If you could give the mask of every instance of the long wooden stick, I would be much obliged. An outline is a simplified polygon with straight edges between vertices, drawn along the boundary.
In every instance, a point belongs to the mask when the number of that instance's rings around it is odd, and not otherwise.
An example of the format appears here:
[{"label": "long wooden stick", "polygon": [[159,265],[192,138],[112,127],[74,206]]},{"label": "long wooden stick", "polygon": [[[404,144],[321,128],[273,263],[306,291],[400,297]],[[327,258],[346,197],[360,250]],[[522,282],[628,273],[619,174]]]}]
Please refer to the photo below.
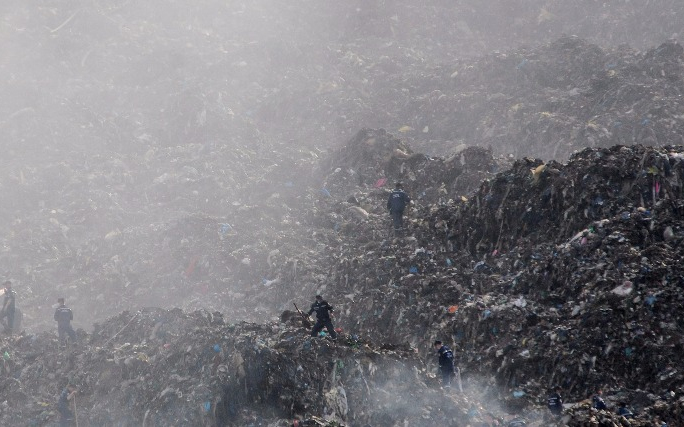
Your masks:
[{"label": "long wooden stick", "polygon": [[78,419],[76,401],[76,395],[74,392],[73,397],[74,413],[75,423],[76,427],[78,427]]},{"label": "long wooden stick", "polygon": [[129,326],[132,321],[136,318],[139,313],[140,312],[136,312],[136,313],[123,328],[122,328],[113,336],[105,342],[103,346],[105,346],[115,338],[125,329]]},{"label": "long wooden stick", "polygon": [[459,390],[460,393],[463,393],[463,389],[461,377],[460,370],[460,368],[456,368],[457,383]]}]

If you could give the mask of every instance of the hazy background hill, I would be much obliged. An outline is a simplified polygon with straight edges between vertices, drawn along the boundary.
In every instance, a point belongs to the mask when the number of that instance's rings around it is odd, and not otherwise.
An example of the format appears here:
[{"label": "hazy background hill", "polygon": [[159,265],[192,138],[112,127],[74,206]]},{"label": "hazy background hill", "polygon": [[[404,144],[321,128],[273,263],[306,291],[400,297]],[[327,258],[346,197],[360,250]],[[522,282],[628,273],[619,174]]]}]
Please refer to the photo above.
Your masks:
[{"label": "hazy background hill", "polygon": [[[163,2],[8,1],[3,4],[1,19],[0,124],[3,152],[0,175],[3,250],[0,262],[6,276],[15,280],[31,325],[38,325],[58,294],[64,294],[83,313],[88,306],[88,321],[134,306],[160,303],[193,307],[225,307],[212,288],[238,283],[232,298],[259,293],[259,283],[272,281],[281,267],[269,253],[293,245],[290,253],[320,253],[322,243],[298,228],[318,202],[320,181],[310,173],[327,151],[346,141],[364,127],[387,129],[430,155],[447,155],[468,145],[489,146],[495,154],[563,159],[576,148],[634,142],[663,143],[681,130],[681,47],[656,48],[681,28],[682,5],[676,1],[646,2],[461,1],[393,2],[367,1],[329,2],[305,1]],[[267,303],[256,318],[277,314],[279,309]],[[199,247],[209,239],[221,253]],[[647,115],[655,108],[663,121]],[[241,237],[224,241],[231,232]]]}]

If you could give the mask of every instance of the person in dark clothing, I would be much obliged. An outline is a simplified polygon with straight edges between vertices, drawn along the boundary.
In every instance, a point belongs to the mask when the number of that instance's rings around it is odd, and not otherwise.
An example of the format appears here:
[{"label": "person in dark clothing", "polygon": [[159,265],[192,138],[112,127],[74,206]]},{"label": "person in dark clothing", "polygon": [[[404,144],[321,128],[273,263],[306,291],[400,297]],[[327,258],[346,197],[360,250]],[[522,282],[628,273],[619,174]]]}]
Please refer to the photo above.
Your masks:
[{"label": "person in dark clothing", "polygon": [[450,388],[452,379],[455,375],[454,356],[452,350],[442,343],[442,342],[438,340],[434,342],[434,347],[439,356],[438,362],[440,371],[442,378],[442,384],[443,388]]},{"label": "person in dark clothing", "polygon": [[68,335],[73,344],[76,340],[76,334],[70,322],[73,320],[73,313],[70,308],[66,307],[64,298],[58,298],[58,303],[59,305],[56,309],[54,316],[54,320],[57,321],[59,338],[60,344],[66,344],[66,335]]},{"label": "person in dark clothing", "polygon": [[633,418],[634,416],[633,412],[628,408],[626,403],[624,402],[620,402],[618,407],[617,414],[622,416],[626,418]]},{"label": "person in dark clothing", "polygon": [[77,391],[76,385],[70,384],[61,392],[59,397],[57,405],[57,409],[60,415],[60,427],[69,427],[74,425],[75,416],[73,412],[70,407],[70,402],[73,398]]},{"label": "person in dark clothing", "polygon": [[[16,293],[12,290],[12,286],[11,281],[5,281],[3,284],[4,295],[4,299],[2,308],[0,311],[0,320],[2,320],[5,325],[5,331],[10,334],[12,333],[14,327],[15,311],[15,305]],[[6,317],[6,323],[4,320]]]},{"label": "person in dark clothing", "polygon": [[562,397],[560,393],[562,388],[556,387],[554,391],[550,394],[547,400],[547,405],[552,414],[558,416],[562,414],[563,406],[563,402]]},{"label": "person in dark clothing", "polygon": [[309,316],[315,311],[317,320],[311,332],[311,336],[314,337],[318,335],[321,330],[325,327],[328,333],[333,340],[335,340],[337,336],[331,320],[331,316],[334,310],[332,306],[325,301],[321,295],[316,295],[316,300],[312,305],[307,315]]},{"label": "person in dark clothing", "polygon": [[604,400],[602,397],[602,390],[598,390],[596,394],[592,397],[592,407],[598,410],[604,410],[607,408]]},{"label": "person in dark clothing", "polygon": [[407,193],[403,191],[403,186],[401,182],[397,182],[395,185],[395,189],[390,193],[387,203],[387,208],[393,220],[393,227],[395,232],[399,231],[403,229],[403,216],[405,208],[410,204],[411,200]]}]

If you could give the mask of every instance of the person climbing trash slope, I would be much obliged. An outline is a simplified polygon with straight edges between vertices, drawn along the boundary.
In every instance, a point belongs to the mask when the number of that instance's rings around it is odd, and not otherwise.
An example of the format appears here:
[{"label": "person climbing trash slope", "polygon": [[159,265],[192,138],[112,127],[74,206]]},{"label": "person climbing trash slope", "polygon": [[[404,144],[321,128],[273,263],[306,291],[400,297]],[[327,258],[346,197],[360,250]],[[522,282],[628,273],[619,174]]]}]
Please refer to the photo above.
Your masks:
[{"label": "person climbing trash slope", "polygon": [[445,345],[439,340],[434,341],[434,347],[438,354],[438,358],[439,370],[441,375],[442,388],[450,388],[452,380],[455,375],[454,355],[451,349]]},{"label": "person climbing trash slope", "polygon": [[58,298],[58,303],[59,305],[56,309],[54,315],[54,320],[57,321],[60,345],[66,344],[66,335],[68,335],[71,343],[75,343],[76,339],[76,334],[70,322],[73,320],[73,313],[70,308],[66,307],[64,298]]},{"label": "person climbing trash slope", "polygon": [[316,295],[316,300],[312,305],[307,315],[309,316],[315,311],[317,320],[312,329],[311,336],[314,337],[318,335],[322,330],[325,327],[328,333],[333,340],[337,339],[337,335],[331,320],[331,315],[334,310],[332,306],[325,301],[321,295]]},{"label": "person climbing trash slope", "polygon": [[74,425],[75,417],[74,411],[71,410],[71,403],[77,391],[77,387],[72,384],[68,384],[63,390],[60,395],[58,401],[57,405],[57,409],[60,415],[60,420],[59,427],[69,427]]},{"label": "person climbing trash slope", "polygon": [[598,410],[605,410],[607,407],[605,402],[602,396],[603,393],[602,390],[598,390],[594,396],[592,398],[592,407]]},{"label": "person climbing trash slope", "polygon": [[406,207],[411,203],[411,199],[407,193],[403,189],[403,185],[401,182],[397,182],[394,189],[390,194],[387,203],[387,207],[393,222],[393,229],[395,233],[403,230],[403,215]]},{"label": "person climbing trash slope", "polygon": [[556,386],[552,391],[547,400],[547,406],[553,415],[558,416],[562,415],[563,407],[563,401],[562,397],[560,393],[562,388]]}]

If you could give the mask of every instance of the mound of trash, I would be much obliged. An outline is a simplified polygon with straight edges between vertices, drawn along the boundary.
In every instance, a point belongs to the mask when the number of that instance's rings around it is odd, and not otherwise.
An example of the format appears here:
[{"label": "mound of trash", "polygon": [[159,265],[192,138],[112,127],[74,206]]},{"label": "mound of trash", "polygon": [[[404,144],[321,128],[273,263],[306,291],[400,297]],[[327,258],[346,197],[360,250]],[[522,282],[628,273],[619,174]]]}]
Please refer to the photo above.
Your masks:
[{"label": "mound of trash", "polygon": [[[416,196],[427,203],[445,202],[450,195],[466,195],[477,189],[482,181],[511,164],[507,159],[495,158],[491,150],[476,146],[458,146],[449,157],[436,157],[413,151],[407,143],[384,130],[363,129],[346,143],[328,153],[319,166],[315,175],[323,184],[323,193],[329,195],[331,190],[339,194],[359,195],[369,189],[380,190],[379,196],[386,195],[386,187],[393,188],[394,182],[405,182],[414,190],[419,190],[420,194]],[[381,203],[375,207],[384,207]]]},{"label": "mound of trash", "polygon": [[283,312],[283,321],[264,324],[226,323],[220,313],[203,311],[185,313],[180,310],[145,309],[135,312],[124,312],[95,327],[92,334],[80,333],[77,341],[64,348],[48,333],[2,339],[4,380],[0,389],[3,401],[0,411],[2,425],[54,425],[59,417],[56,409],[57,397],[68,384],[77,387],[76,399],[69,404],[79,425],[110,425],[133,426],[147,425],[278,426],[376,426],[427,422],[453,425],[466,416],[471,403],[466,397],[442,392],[414,351],[406,346],[387,345],[356,335],[342,334],[335,343],[327,338],[311,338],[297,313]]},{"label": "mound of trash", "polygon": [[[544,408],[547,389],[560,385],[569,407],[559,423],[574,425],[626,424],[614,411],[621,401],[635,411],[630,426],[662,421],[682,425],[681,307],[682,267],[682,109],[684,49],[675,41],[664,41],[680,30],[681,2],[560,2],[534,1],[397,3],[394,15],[383,15],[385,2],[287,3],[203,2],[123,3],[100,8],[66,1],[58,7],[32,8],[17,0],[3,17],[10,46],[0,67],[11,77],[3,87],[2,122],[5,148],[0,180],[5,202],[0,207],[0,262],[14,285],[24,318],[19,332],[1,339],[4,381],[0,382],[0,422],[10,425],[48,425],[55,420],[54,402],[68,380],[78,384],[77,413],[94,425],[290,425],[295,419],[312,425],[495,424],[503,416],[524,415],[532,425],[551,425]],[[307,330],[279,318],[296,303],[305,304],[321,292],[336,306],[345,341],[307,338]],[[465,392],[446,396],[438,388],[430,343],[437,338],[456,348]],[[53,303],[61,295],[74,310],[80,343],[60,351],[53,333]],[[406,213],[407,230],[392,232],[385,206],[390,186],[400,179],[415,202]],[[638,28],[648,29],[646,51],[612,45],[629,40]],[[610,411],[592,411],[585,399],[602,388]],[[565,26],[562,16],[583,16]],[[587,37],[558,36],[559,29]],[[496,26],[493,17],[505,17],[506,25]],[[525,40],[544,45],[524,48]]]},{"label": "mound of trash", "polygon": [[[464,206],[452,222],[453,234],[451,238],[455,244],[473,253],[504,251],[521,244],[556,243],[572,235],[571,243],[587,243],[595,232],[611,221],[620,220],[637,230],[644,227],[649,231],[644,241],[652,242],[673,240],[673,222],[681,215],[684,204],[682,197],[682,182],[684,178],[684,156],[680,146],[657,149],[641,146],[615,146],[605,149],[585,150],[575,155],[565,165],[554,161],[544,163],[540,160],[526,158],[515,162],[510,170],[497,175],[495,179],[486,181],[474,196],[474,202]],[[590,233],[586,230],[588,224],[592,224]]]},{"label": "mound of trash", "polygon": [[682,122],[678,100],[684,88],[684,49],[676,42],[668,42],[644,52],[635,51],[628,48],[604,49],[577,37],[565,37],[539,47],[492,53],[478,60],[455,61],[435,70],[426,77],[424,72],[414,73],[403,87],[421,86],[421,93],[408,107],[399,97],[394,105],[383,98],[383,107],[392,111],[393,122],[388,129],[404,129],[405,138],[411,142],[415,149],[431,153],[445,141],[490,147],[498,154],[512,154],[517,158],[528,156],[561,161],[586,147],[607,147],[618,144],[625,145],[641,144],[655,146],[682,143]]},{"label": "mound of trash", "polygon": [[[522,414],[546,426],[539,416],[548,389],[559,385],[572,406],[560,422],[578,426],[596,419],[623,422],[614,412],[622,401],[637,414],[631,425],[648,425],[660,419],[675,425],[681,422],[681,368],[677,358],[683,344],[677,317],[683,303],[679,290],[684,284],[684,272],[679,262],[682,257],[682,147],[616,146],[604,149],[585,149],[564,164],[533,159],[518,160],[511,168],[485,180],[479,189],[463,197],[417,200],[417,208],[408,214],[409,228],[404,238],[376,233],[370,241],[365,231],[344,233],[345,241],[336,244],[335,267],[330,273],[333,294],[346,310],[345,327],[352,330],[373,331],[391,342],[407,342],[417,349],[434,339],[447,337],[459,351],[464,381],[486,391],[488,401],[499,402],[509,414]],[[599,389],[604,390],[610,411],[597,414],[584,402]],[[410,192],[421,193],[421,173],[403,178]],[[383,217],[380,212],[359,222],[372,223]]]},{"label": "mound of trash", "polygon": [[[220,309],[224,303],[279,286],[280,293],[270,292],[255,316],[240,303],[228,311],[253,320],[275,316],[302,288],[307,295],[326,282],[326,272],[312,255],[336,244],[339,230],[366,236],[386,235],[382,198],[395,179],[407,181],[416,201],[440,204],[466,197],[484,179],[507,167],[500,154],[561,159],[583,146],[680,143],[681,46],[671,41],[647,52],[601,47],[575,37],[564,37],[537,48],[519,48],[467,60],[450,55],[408,30],[396,38],[415,41],[416,47],[388,41],[403,25],[393,24],[361,46],[352,35],[356,30],[415,19],[424,6],[398,2],[396,18],[380,16],[379,4],[371,2],[335,5],[333,12],[317,4],[306,17],[295,4],[282,9],[238,3],[233,10],[223,4],[209,17],[212,1],[203,1],[191,14],[206,27],[182,25],[188,8],[175,1],[161,15],[153,3],[99,9],[67,3],[58,11],[46,7],[34,11],[17,1],[6,18],[9,27],[23,29],[7,37],[18,48],[8,53],[7,71],[23,78],[2,89],[8,101],[2,108],[7,148],[0,180],[7,202],[0,206],[0,261],[18,286],[28,326],[43,329],[50,326],[49,311],[58,293],[88,314],[78,320],[83,327],[133,306],[147,306],[163,299],[185,309]],[[303,52],[298,43],[277,42],[281,30],[311,18],[330,39]],[[558,21],[562,6],[534,2],[518,10],[528,18],[515,24]],[[592,14],[583,24],[634,18],[634,5],[616,4],[619,14]],[[471,2],[458,2],[473,23],[493,13]],[[148,23],[153,15],[169,26],[176,36],[156,38]],[[641,15],[645,23],[671,15],[652,4]],[[255,15],[264,18],[265,34],[252,32],[246,22]],[[314,40],[303,25],[296,25],[294,40]],[[379,131],[357,132],[364,125],[390,130],[381,136]],[[335,76],[315,63],[334,64]],[[454,35],[460,44],[481,47]],[[671,13],[682,6],[666,2]],[[375,137],[378,146],[362,147]],[[511,11],[502,2],[493,9]],[[433,3],[453,13],[443,1]],[[470,32],[461,23],[457,34]],[[46,52],[21,45],[43,46]],[[88,37],[94,26],[99,37]]]},{"label": "mound of trash", "polygon": [[397,1],[390,7],[379,1],[355,1],[332,5],[301,1],[284,4],[275,1],[230,3],[208,0],[190,6],[180,2],[122,4],[105,8],[68,2],[58,9],[34,8],[13,0],[4,19],[8,28],[6,61],[1,64],[9,75],[19,76],[0,89],[7,102],[1,107],[8,157],[40,170],[44,158],[57,163],[78,153],[114,155],[129,151],[143,157],[150,148],[197,144],[209,147],[249,140],[255,146],[290,145],[327,151],[332,143],[351,138],[361,128],[385,128],[411,142],[415,150],[434,156],[447,156],[456,145],[489,147],[496,153],[561,160],[585,146],[608,146],[619,143],[663,144],[681,131],[677,99],[681,89],[681,58],[676,41],[683,6],[677,0],[644,3],[583,0],[570,5],[539,0],[496,1],[485,4],[473,0],[415,2]]},{"label": "mound of trash", "polygon": [[[13,377],[1,395],[9,404],[4,416],[46,423],[55,414],[51,404],[69,376],[81,385],[83,416],[103,423],[122,418],[128,423],[225,423],[290,423],[296,418],[363,425],[388,425],[417,417],[368,399],[390,379],[372,383],[367,372],[383,369],[407,399],[429,396],[420,416],[464,426],[452,419],[483,420],[524,415],[532,425],[550,425],[543,403],[548,389],[558,384],[570,405],[561,422],[577,426],[589,420],[618,420],[613,412],[623,401],[637,414],[633,425],[644,425],[658,418],[677,424],[682,392],[679,356],[683,344],[676,314],[682,309],[681,222],[682,147],[617,146],[605,149],[585,149],[565,164],[524,158],[494,175],[499,165],[487,150],[465,149],[448,161],[424,156],[414,164],[411,149],[384,131],[365,130],[316,167],[327,189],[290,199],[300,227],[285,233],[278,251],[234,230],[236,225],[198,215],[181,219],[165,231],[168,242],[150,243],[146,250],[188,259],[172,242],[202,249],[206,254],[176,268],[182,279],[174,286],[133,286],[132,300],[147,301],[177,292],[188,296],[188,303],[216,307],[216,312],[149,309],[123,313],[98,324],[92,335],[79,331],[82,343],[66,352],[58,350],[55,335],[24,333],[2,340],[8,377]],[[287,308],[322,291],[337,308],[336,322],[345,336],[336,343],[323,339],[311,340],[294,315],[274,318],[273,307]],[[401,236],[386,232],[389,220],[384,206],[389,189],[373,177],[358,182],[354,176],[374,172],[381,178],[402,179],[416,204],[406,215],[408,227]],[[425,348],[437,338],[456,348],[465,393],[443,396],[432,373],[436,356]],[[598,388],[603,390],[610,412],[597,414],[584,403]],[[477,189],[463,195],[454,194],[459,179],[466,181],[487,177]],[[375,367],[343,374],[336,371],[381,356]],[[280,216],[252,218],[248,209],[241,220],[276,225]],[[214,360],[225,365],[233,377],[211,374]],[[233,272],[229,280],[213,280],[227,267]],[[261,324],[245,324],[232,320],[251,316]],[[103,301],[126,295],[124,286]],[[120,404],[102,406],[105,394]],[[437,192],[424,191],[436,187],[437,177],[445,178]],[[228,404],[224,394],[244,396]],[[324,385],[309,396],[311,382]],[[228,258],[224,246],[237,244]],[[49,384],[42,380],[41,369],[48,371]],[[343,380],[343,391],[330,378]],[[496,402],[495,410],[482,402]]]},{"label": "mound of trash", "polygon": [[[681,368],[678,358],[684,344],[676,315],[684,303],[679,291],[684,284],[681,206],[682,146],[661,148],[616,146],[606,149],[585,149],[565,164],[529,159],[518,160],[511,168],[484,182],[478,191],[445,205],[428,203],[411,216],[408,236],[363,244],[348,243],[340,252],[337,269],[331,273],[339,291],[351,300],[353,329],[380,331],[391,340],[408,342],[417,347],[430,339],[448,337],[461,352],[464,382],[486,380],[495,400],[515,412],[540,407],[549,388],[559,384],[572,402],[584,401],[599,389],[608,394],[611,411],[623,400],[635,410],[645,425],[659,417],[677,425],[680,420]],[[576,426],[597,415],[578,406],[568,413]]]}]

